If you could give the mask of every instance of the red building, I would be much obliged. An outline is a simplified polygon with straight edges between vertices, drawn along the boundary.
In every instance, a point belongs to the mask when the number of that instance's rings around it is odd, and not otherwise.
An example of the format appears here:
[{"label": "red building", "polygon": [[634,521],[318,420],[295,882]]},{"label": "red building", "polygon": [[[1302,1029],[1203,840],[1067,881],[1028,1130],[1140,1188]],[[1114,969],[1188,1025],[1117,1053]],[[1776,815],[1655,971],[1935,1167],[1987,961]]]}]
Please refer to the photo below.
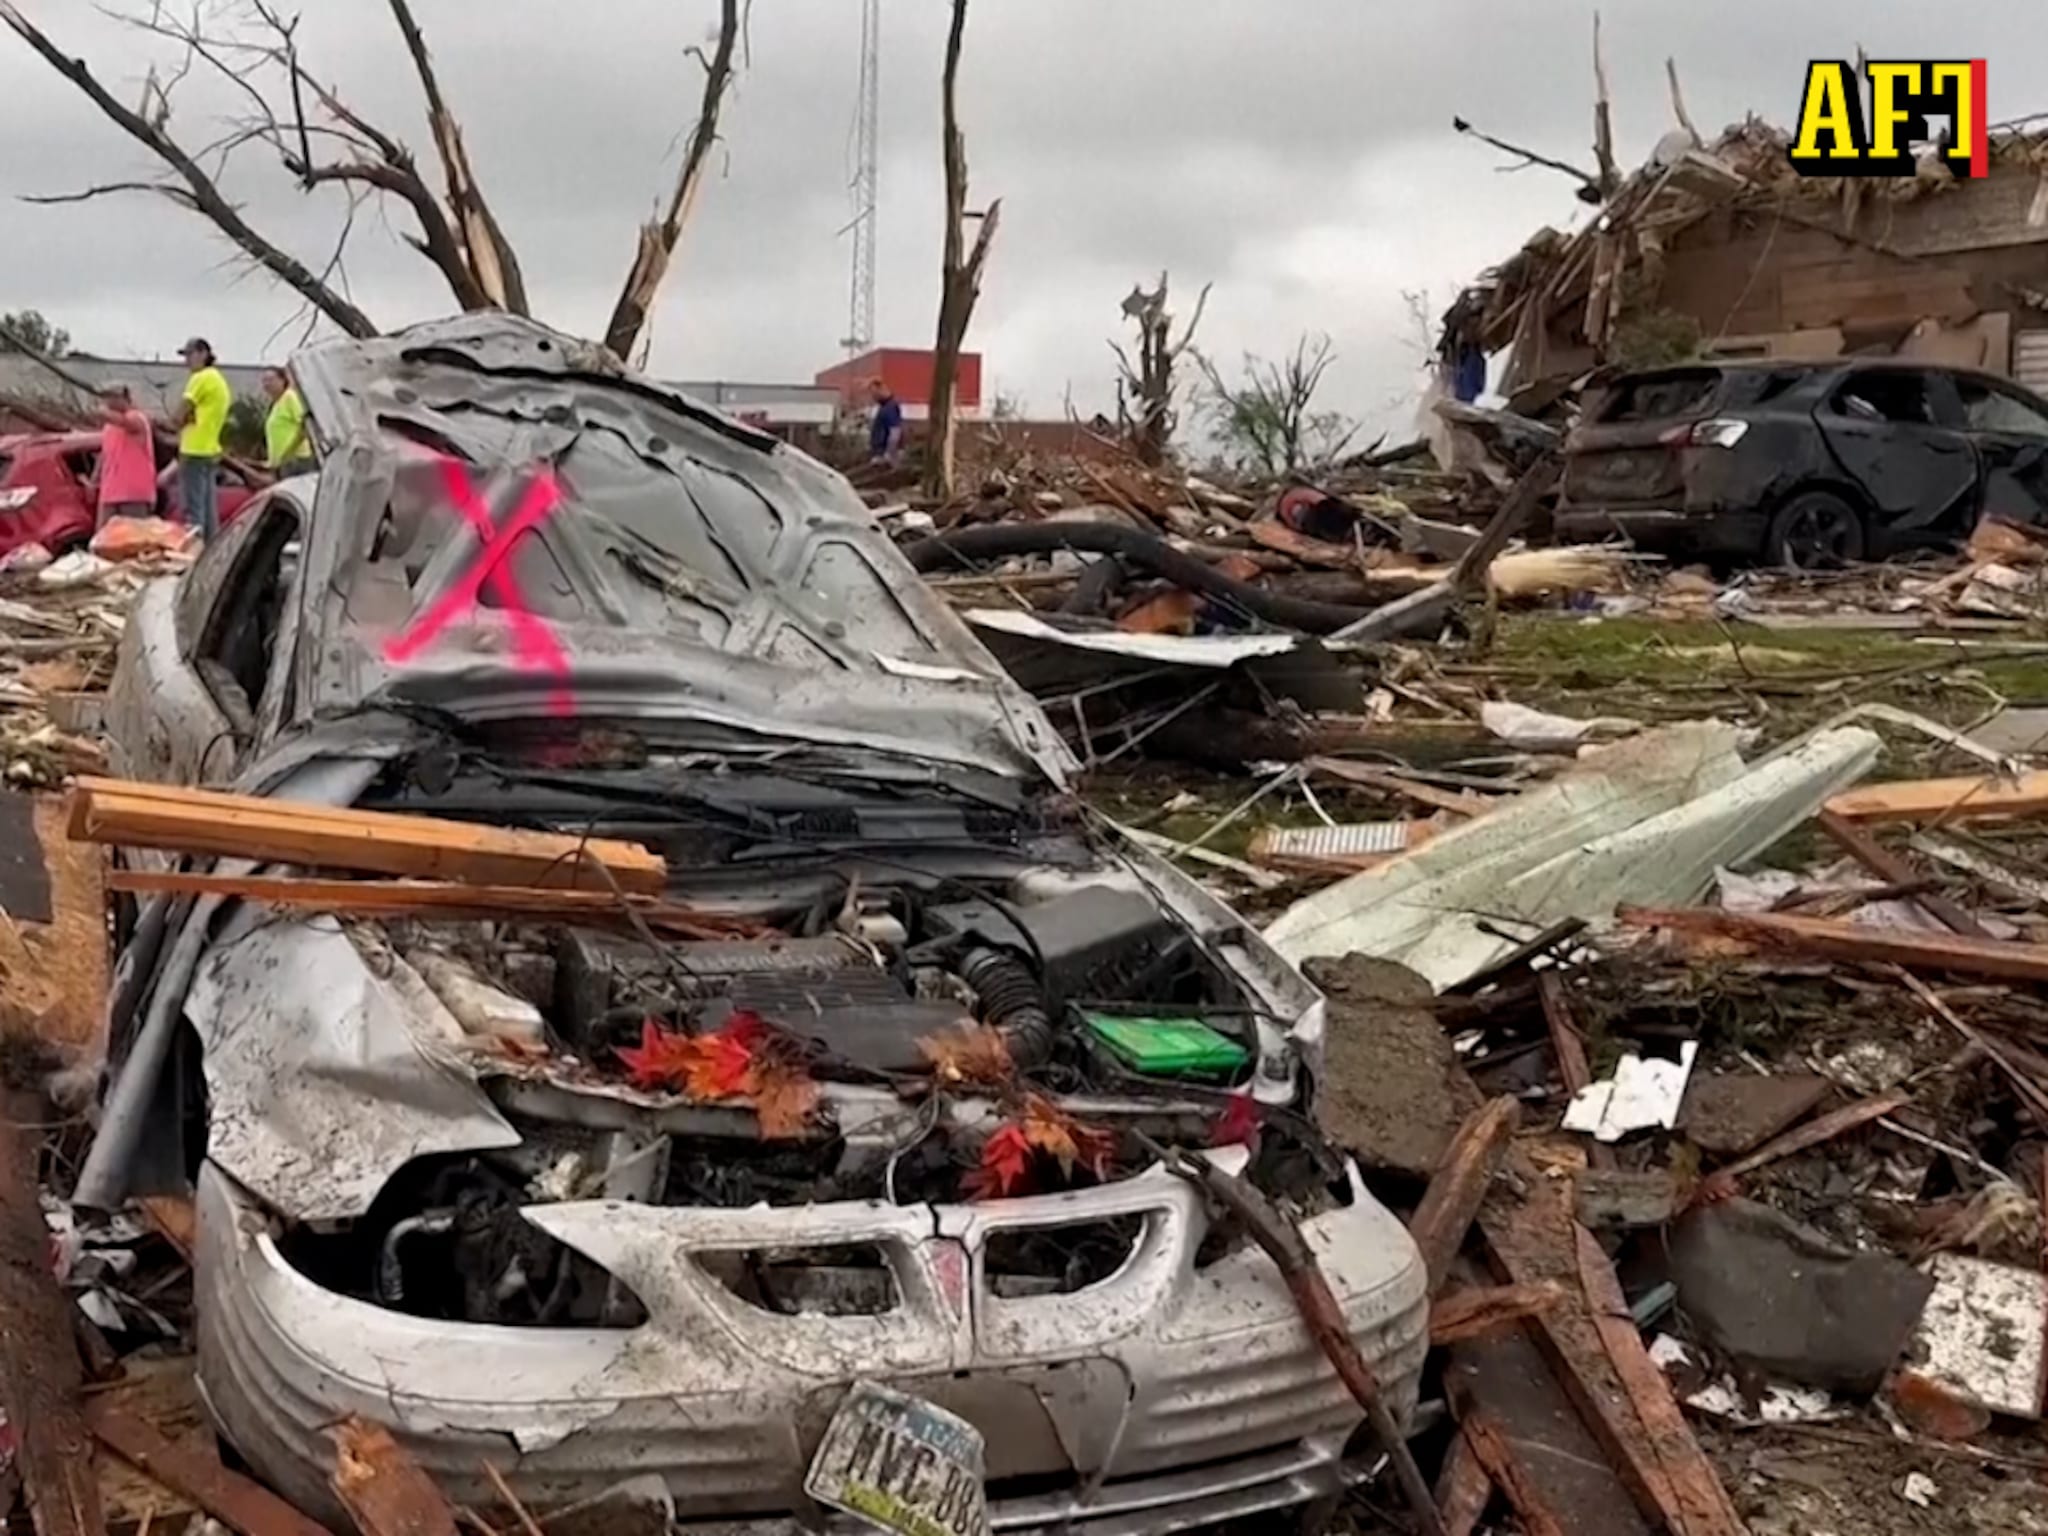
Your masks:
[{"label": "red building", "polygon": [[[850,407],[865,408],[868,381],[879,377],[912,419],[923,419],[930,405],[935,355],[930,349],[879,348],[815,374],[815,385],[837,389]],[[963,415],[977,415],[981,409],[982,361],[980,354],[964,352],[959,356],[955,390],[955,409]]]}]

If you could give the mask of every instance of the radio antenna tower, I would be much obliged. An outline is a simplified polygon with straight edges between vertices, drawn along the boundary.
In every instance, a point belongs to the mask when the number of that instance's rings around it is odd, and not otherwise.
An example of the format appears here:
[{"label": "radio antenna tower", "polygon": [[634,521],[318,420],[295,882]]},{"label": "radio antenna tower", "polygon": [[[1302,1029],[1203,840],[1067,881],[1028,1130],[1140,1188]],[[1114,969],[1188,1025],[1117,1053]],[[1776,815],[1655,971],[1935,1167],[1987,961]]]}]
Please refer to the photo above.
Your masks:
[{"label": "radio antenna tower", "polygon": [[873,347],[876,303],[876,255],[879,135],[880,0],[862,0],[862,34],[852,182],[853,217],[849,227],[853,238],[848,332],[843,341],[850,359]]}]

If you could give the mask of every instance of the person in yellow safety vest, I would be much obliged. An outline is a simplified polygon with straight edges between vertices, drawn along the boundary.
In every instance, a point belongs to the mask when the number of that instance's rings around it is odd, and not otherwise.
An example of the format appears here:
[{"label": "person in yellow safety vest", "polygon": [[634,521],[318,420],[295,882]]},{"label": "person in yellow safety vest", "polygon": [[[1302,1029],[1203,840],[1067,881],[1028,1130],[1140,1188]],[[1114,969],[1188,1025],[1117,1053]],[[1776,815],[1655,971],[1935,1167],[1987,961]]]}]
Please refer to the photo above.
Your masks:
[{"label": "person in yellow safety vest", "polygon": [[216,364],[212,347],[204,339],[194,337],[179,350],[189,370],[188,381],[172,422],[178,433],[180,503],[185,521],[210,541],[218,531],[218,473],[222,452],[222,436],[232,399],[231,388]]},{"label": "person in yellow safety vest", "polygon": [[283,368],[269,367],[262,373],[262,387],[271,404],[265,421],[266,465],[278,479],[309,472],[315,467],[311,442],[307,429],[305,404]]}]

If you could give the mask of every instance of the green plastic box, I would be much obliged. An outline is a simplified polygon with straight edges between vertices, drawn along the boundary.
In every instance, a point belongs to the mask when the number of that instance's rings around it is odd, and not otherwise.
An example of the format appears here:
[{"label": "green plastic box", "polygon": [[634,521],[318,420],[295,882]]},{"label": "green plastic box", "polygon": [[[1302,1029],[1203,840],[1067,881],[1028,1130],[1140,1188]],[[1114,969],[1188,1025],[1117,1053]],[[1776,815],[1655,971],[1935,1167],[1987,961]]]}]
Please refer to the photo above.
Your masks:
[{"label": "green plastic box", "polygon": [[1138,1072],[1156,1076],[1229,1078],[1243,1068],[1249,1057],[1245,1048],[1199,1019],[1117,1015],[1088,1012],[1083,1015],[1092,1032],[1115,1057]]}]

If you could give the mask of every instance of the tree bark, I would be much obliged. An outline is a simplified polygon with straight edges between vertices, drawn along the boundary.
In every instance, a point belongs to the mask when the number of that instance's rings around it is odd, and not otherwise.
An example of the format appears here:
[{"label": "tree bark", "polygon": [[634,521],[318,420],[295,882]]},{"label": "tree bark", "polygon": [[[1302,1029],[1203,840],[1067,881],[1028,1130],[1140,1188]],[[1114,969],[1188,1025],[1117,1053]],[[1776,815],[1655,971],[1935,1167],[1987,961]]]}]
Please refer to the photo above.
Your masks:
[{"label": "tree bark", "polygon": [[359,337],[376,336],[377,328],[367,315],[302,263],[253,229],[191,156],[164,129],[113,98],[82,59],[67,56],[9,0],[0,0],[0,18],[54,69],[82,92],[106,117],[159,158],[186,184],[192,205],[253,261],[298,293],[347,334]]},{"label": "tree bark", "polygon": [[406,0],[390,0],[391,9],[402,33],[426,98],[429,122],[443,170],[466,270],[490,305],[526,316],[530,311],[522,273],[515,252],[485,200],[469,160],[459,124],[443,96],[420,29]]},{"label": "tree bark", "polygon": [[950,498],[955,488],[956,437],[954,411],[959,358],[979,292],[980,277],[999,223],[1000,199],[986,210],[972,249],[967,250],[964,231],[968,182],[965,147],[957,110],[957,79],[963,44],[968,0],[954,0],[942,82],[943,149],[946,192],[946,217],[942,255],[941,301],[935,342],[925,483],[927,493]]},{"label": "tree bark", "polygon": [[722,0],[719,39],[708,63],[699,113],[663,217],[640,227],[635,257],[606,327],[605,343],[621,360],[630,362],[699,192],[717,136],[722,103],[731,83],[741,28],[740,0]]}]

